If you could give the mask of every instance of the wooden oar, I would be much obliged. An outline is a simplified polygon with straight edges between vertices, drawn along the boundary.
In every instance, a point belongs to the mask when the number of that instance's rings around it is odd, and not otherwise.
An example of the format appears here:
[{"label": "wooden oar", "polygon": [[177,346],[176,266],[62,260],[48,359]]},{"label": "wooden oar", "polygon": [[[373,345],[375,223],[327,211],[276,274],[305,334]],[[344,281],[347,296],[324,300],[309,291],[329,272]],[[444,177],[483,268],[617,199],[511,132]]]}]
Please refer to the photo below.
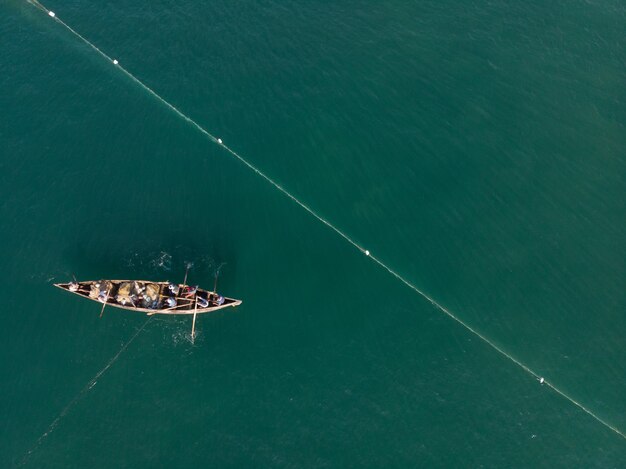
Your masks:
[{"label": "wooden oar", "polygon": [[164,309],[154,310],[154,313],[152,314],[157,314],[164,311],[168,311],[176,309],[183,307],[190,306],[187,304],[183,304],[185,305],[178,305],[168,308]]},{"label": "wooden oar", "polygon": [[195,299],[194,313],[193,316],[192,326],[191,339],[193,345],[195,338],[195,325],[197,313],[197,307],[198,303],[197,300],[197,296]]},{"label": "wooden oar", "polygon": [[100,319],[103,315],[104,310],[107,304],[109,297],[110,290],[107,290],[107,293],[105,301],[101,310],[101,312],[99,317]]},{"label": "wooden oar", "polygon": [[186,271],[182,287],[180,290],[182,291],[186,285],[187,277],[188,277],[189,265],[188,265],[186,269]]},{"label": "wooden oar", "polygon": [[216,291],[218,278],[221,268],[227,263],[221,263],[217,269],[215,274],[215,278],[214,285],[213,293],[217,293],[217,289]]}]

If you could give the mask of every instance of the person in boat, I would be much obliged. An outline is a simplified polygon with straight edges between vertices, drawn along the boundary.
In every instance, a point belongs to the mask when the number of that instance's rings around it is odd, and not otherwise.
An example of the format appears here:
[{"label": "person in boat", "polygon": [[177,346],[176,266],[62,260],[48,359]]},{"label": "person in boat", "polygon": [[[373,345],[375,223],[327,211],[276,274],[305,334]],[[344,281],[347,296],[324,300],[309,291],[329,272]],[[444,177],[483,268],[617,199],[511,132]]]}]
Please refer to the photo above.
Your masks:
[{"label": "person in boat", "polygon": [[145,291],[146,290],[146,286],[142,283],[134,280],[133,285],[133,292],[137,297],[141,297]]},{"label": "person in boat", "polygon": [[168,290],[171,294],[175,296],[179,294],[180,289],[178,285],[172,284],[170,283],[168,286]]},{"label": "person in boat", "polygon": [[69,287],[69,291],[73,292],[77,292],[79,289],[79,284],[75,281],[71,282],[70,281]]},{"label": "person in boat", "polygon": [[225,298],[223,296],[216,293],[210,295],[210,301],[216,306],[220,306],[225,302]]},{"label": "person in boat", "polygon": [[101,296],[108,297],[113,288],[113,284],[107,280],[102,280],[91,284],[89,293],[89,297],[92,299],[102,301]]},{"label": "person in boat", "polygon": [[144,292],[141,294],[143,306],[152,309],[156,309],[158,303],[159,287],[157,284],[149,283],[145,286]]},{"label": "person in boat", "polygon": [[167,308],[172,308],[176,306],[177,304],[177,303],[176,299],[172,297],[169,297],[164,300],[164,307]]},{"label": "person in boat", "polygon": [[199,286],[185,286],[182,292],[182,296],[186,298],[192,298],[196,295],[198,287]]},{"label": "person in boat", "polygon": [[124,306],[128,303],[135,307],[137,300],[136,294],[132,293],[132,286],[131,282],[124,282],[119,285],[115,299],[118,303]]}]

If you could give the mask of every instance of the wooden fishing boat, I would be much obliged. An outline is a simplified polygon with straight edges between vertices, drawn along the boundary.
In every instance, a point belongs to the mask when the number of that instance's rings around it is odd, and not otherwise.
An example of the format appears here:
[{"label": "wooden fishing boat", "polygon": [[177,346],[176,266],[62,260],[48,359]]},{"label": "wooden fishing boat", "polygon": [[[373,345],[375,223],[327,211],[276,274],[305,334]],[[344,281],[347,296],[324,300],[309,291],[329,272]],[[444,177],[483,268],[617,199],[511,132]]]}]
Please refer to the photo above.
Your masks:
[{"label": "wooden fishing boat", "polygon": [[192,338],[194,337],[196,315],[212,312],[229,307],[235,307],[241,304],[241,300],[225,297],[215,292],[184,284],[178,284],[167,282],[156,282],[141,280],[100,280],[94,281],[59,283],[54,285],[59,288],[102,304],[101,317],[106,306],[153,315],[157,314],[166,315],[193,315]]}]

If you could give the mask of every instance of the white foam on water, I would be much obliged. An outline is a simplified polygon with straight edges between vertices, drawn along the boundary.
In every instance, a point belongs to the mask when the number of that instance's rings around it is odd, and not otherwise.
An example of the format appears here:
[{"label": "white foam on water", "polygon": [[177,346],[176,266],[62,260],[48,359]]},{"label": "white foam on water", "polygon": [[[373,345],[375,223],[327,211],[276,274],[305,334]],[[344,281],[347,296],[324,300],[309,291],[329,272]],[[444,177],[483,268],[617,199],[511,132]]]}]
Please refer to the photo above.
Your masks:
[{"label": "white foam on water", "polygon": [[171,271],[172,267],[172,255],[162,250],[155,258],[150,261],[150,265],[154,268],[161,269],[165,271]]}]

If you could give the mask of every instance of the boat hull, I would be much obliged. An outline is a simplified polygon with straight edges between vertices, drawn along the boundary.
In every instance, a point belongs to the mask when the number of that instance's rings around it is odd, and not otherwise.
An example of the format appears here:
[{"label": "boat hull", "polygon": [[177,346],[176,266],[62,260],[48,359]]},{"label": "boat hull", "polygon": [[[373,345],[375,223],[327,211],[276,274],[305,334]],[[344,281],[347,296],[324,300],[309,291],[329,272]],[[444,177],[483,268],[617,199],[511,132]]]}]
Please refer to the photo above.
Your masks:
[{"label": "boat hull", "polygon": [[[100,304],[120,309],[152,315],[183,315],[206,314],[230,307],[235,307],[241,304],[241,300],[223,297],[223,304],[219,304],[215,301],[218,297],[217,293],[198,288],[194,296],[190,297],[170,294],[167,288],[172,283],[168,282],[154,282],[142,280],[107,280],[105,281],[91,281],[71,283],[59,283],[54,286]],[[140,306],[126,305],[117,302],[115,298],[115,290],[125,283],[135,283],[142,285],[156,285],[159,289],[158,305],[162,304],[161,299],[174,298],[178,304],[173,307],[161,307],[149,308]],[[98,282],[110,282],[112,286],[111,291],[107,294],[106,301],[91,297],[92,287]],[[201,298],[208,302],[209,306],[202,308],[196,304],[200,301],[195,298]],[[78,284],[78,289],[74,292],[69,286]],[[185,285],[176,285],[182,290]]]}]

